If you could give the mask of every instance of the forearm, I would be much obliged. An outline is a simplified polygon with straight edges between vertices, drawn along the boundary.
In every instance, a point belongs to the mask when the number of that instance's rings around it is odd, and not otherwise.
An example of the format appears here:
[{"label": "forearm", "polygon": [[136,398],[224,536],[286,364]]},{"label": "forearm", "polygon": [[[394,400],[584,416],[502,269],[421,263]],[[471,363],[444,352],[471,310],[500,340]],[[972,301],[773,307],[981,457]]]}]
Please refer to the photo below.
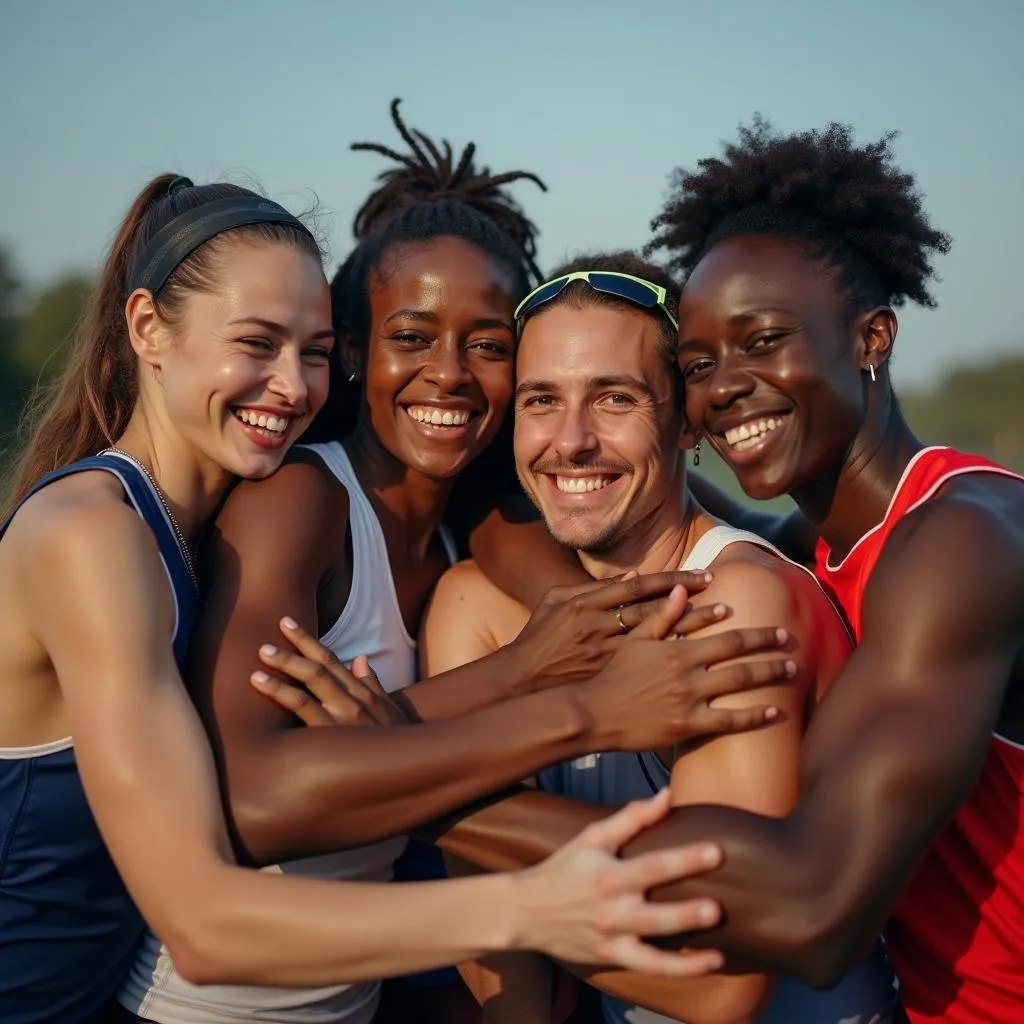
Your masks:
[{"label": "forearm", "polygon": [[520,937],[514,885],[508,876],[491,876],[397,886],[319,881],[226,868],[218,873],[204,900],[194,900],[195,913],[181,920],[183,934],[168,943],[182,973],[194,982],[311,987],[396,976],[481,957],[512,948]]},{"label": "forearm", "polygon": [[233,757],[229,747],[227,761],[229,799],[237,836],[248,855],[257,863],[273,863],[356,847],[407,831],[528,776],[546,765],[573,758],[600,744],[571,686],[564,686],[461,717],[410,727],[332,727],[280,731]]},{"label": "forearm", "polygon": [[470,534],[469,545],[472,556],[485,575],[503,591],[530,609],[534,609],[550,588],[563,585],[574,585],[593,581],[572,552],[552,539],[540,518],[518,515],[514,517],[499,509],[493,509]]},{"label": "forearm", "polygon": [[424,723],[472,713],[532,692],[533,680],[519,659],[514,644],[498,649],[491,654],[450,671],[432,677],[391,695],[414,719]]},{"label": "forearm", "polygon": [[[718,901],[728,910],[723,925],[686,938],[686,944],[717,949],[758,969],[801,976],[809,963],[811,976],[823,966],[812,961],[810,945],[829,928],[840,906],[845,907],[847,893],[832,886],[833,899],[825,901],[834,869],[827,864],[833,852],[833,844],[800,843],[791,819],[764,818],[726,807],[708,806],[675,810],[666,821],[655,826],[626,847],[625,856],[712,839],[724,847],[725,864],[712,873],[657,890],[655,899],[682,899],[704,895]],[[588,825],[612,813],[615,807],[583,803],[538,792],[524,791],[476,810],[454,823],[446,823],[436,841],[444,849],[491,870],[507,870],[530,866],[544,859]],[[771,884],[750,885],[750,879],[772,879]],[[816,846],[825,856],[815,857]]]}]

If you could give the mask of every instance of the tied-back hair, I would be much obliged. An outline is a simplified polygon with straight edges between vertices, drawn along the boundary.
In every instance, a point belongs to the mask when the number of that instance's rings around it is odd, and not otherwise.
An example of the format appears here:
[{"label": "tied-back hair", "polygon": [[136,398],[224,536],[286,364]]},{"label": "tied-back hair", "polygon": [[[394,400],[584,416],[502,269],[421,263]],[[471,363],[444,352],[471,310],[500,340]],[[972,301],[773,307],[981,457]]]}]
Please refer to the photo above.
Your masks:
[{"label": "tied-back hair", "polygon": [[936,304],[928,286],[935,277],[933,256],[949,251],[950,237],[930,226],[913,176],[894,166],[892,148],[895,132],[862,146],[855,143],[850,126],[833,123],[822,129],[782,136],[757,115],[750,126],[740,126],[738,142],[726,144],[722,156],[700,160],[697,171],[678,169],[673,174],[670,196],[661,213],[650,223],[655,235],[645,252],[666,252],[672,269],[687,275],[713,246],[726,237],[749,234],[771,235],[803,243],[810,257],[830,265],[849,298],[852,311],[879,305],[899,306],[908,301],[930,308]]},{"label": "tied-back hair", "polygon": [[[373,276],[382,268],[392,247],[406,243],[425,243],[444,236],[462,239],[492,257],[511,274],[517,298],[542,276],[536,261],[538,229],[504,187],[520,180],[530,181],[546,192],[546,184],[535,174],[521,169],[493,175],[487,167],[477,167],[475,143],[467,144],[457,161],[447,139],[437,143],[423,132],[408,127],[399,112],[400,99],[393,100],[390,107],[392,122],[409,150],[405,154],[380,143],[356,142],[350,149],[376,153],[393,162],[377,176],[378,186],[358,209],[351,227],[356,244],[331,281],[333,323],[338,336],[365,347],[370,327],[369,287]],[[332,360],[330,398],[303,440],[324,441],[344,438],[355,425],[361,400],[361,383],[348,381],[338,359]],[[481,486],[517,487],[511,455],[512,418],[510,414],[495,440],[460,476],[460,489]]]},{"label": "tied-back hair", "polygon": [[[24,413],[19,433],[28,435],[27,443],[3,484],[4,518],[42,476],[113,445],[128,426],[138,395],[138,362],[129,340],[125,308],[129,292],[129,277],[140,253],[158,231],[181,214],[215,200],[237,197],[261,198],[253,191],[233,184],[222,183],[176,188],[184,179],[169,173],[157,176],[142,189],[127,212],[111,244],[96,285],[75,332],[65,370],[53,384],[35,391]],[[172,325],[180,320],[183,304],[189,293],[214,291],[218,285],[224,248],[229,239],[239,238],[258,243],[287,243],[323,262],[321,251],[310,234],[286,223],[258,223],[230,229],[202,244],[178,265],[152,297],[162,320]]]}]

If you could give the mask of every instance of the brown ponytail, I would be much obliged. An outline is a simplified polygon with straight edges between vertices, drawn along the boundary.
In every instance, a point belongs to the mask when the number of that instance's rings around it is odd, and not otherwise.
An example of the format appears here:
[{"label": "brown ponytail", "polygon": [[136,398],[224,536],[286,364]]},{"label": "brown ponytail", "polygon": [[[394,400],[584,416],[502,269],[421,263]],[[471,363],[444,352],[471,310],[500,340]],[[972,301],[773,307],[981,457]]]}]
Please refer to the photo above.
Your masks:
[{"label": "brown ponytail", "polygon": [[[35,390],[22,417],[20,433],[30,438],[5,483],[5,517],[41,476],[109,447],[122,435],[134,410],[137,394],[137,360],[129,342],[125,312],[128,276],[138,254],[149,239],[174,217],[206,202],[233,196],[255,196],[251,191],[228,183],[198,186],[167,192],[177,175],[163,173],[144,187],[130,207],[114,238],[99,280],[76,332],[66,369],[53,385]],[[211,250],[223,242],[223,234],[203,245],[184,260],[153,299],[164,319],[173,320],[186,291],[210,290],[214,283]],[[270,241],[287,241],[321,259],[321,255],[311,237],[285,224],[258,224],[228,231]]]}]

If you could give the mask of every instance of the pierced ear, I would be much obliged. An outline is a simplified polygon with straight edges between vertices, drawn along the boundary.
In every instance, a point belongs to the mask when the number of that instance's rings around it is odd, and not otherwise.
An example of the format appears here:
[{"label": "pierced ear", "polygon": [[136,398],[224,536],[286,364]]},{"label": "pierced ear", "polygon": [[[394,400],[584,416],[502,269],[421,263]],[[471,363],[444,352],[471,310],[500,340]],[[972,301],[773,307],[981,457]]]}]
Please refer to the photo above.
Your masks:
[{"label": "pierced ear", "polygon": [[125,310],[129,339],[133,349],[140,360],[155,368],[159,368],[168,342],[167,328],[158,313],[150,292],[144,289],[135,289],[126,302]]},{"label": "pierced ear", "polygon": [[877,373],[887,364],[898,330],[898,322],[894,311],[887,307],[878,307],[863,314],[858,323],[860,347],[859,359],[862,370],[869,373],[872,368]]},{"label": "pierced ear", "polygon": [[701,434],[699,430],[684,419],[682,423],[678,440],[678,448],[683,451],[695,449],[701,438]]},{"label": "pierced ear", "polygon": [[340,364],[346,379],[360,379],[363,375],[363,354],[352,333],[347,330],[343,330],[337,340]]}]

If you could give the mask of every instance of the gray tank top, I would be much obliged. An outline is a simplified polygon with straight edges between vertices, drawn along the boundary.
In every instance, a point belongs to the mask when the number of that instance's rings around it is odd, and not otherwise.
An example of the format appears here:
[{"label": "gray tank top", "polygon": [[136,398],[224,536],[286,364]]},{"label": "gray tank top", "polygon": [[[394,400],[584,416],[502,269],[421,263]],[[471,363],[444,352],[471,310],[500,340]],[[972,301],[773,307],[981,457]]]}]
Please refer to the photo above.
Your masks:
[{"label": "gray tank top", "polygon": [[[889,1024],[897,1019],[898,987],[881,938],[868,957],[832,990],[814,990],[791,978],[780,977],[771,1002],[759,1019],[759,1024]],[[589,755],[551,767],[537,776],[540,789],[582,801],[617,805],[648,797],[669,783],[671,771],[652,753],[609,752]],[[778,550],[757,535],[723,525],[712,528],[699,539],[680,569],[695,570],[707,568],[727,545],[738,542],[754,544],[789,562]],[[659,1014],[604,994],[601,1005],[606,1024],[683,1024]]]}]

